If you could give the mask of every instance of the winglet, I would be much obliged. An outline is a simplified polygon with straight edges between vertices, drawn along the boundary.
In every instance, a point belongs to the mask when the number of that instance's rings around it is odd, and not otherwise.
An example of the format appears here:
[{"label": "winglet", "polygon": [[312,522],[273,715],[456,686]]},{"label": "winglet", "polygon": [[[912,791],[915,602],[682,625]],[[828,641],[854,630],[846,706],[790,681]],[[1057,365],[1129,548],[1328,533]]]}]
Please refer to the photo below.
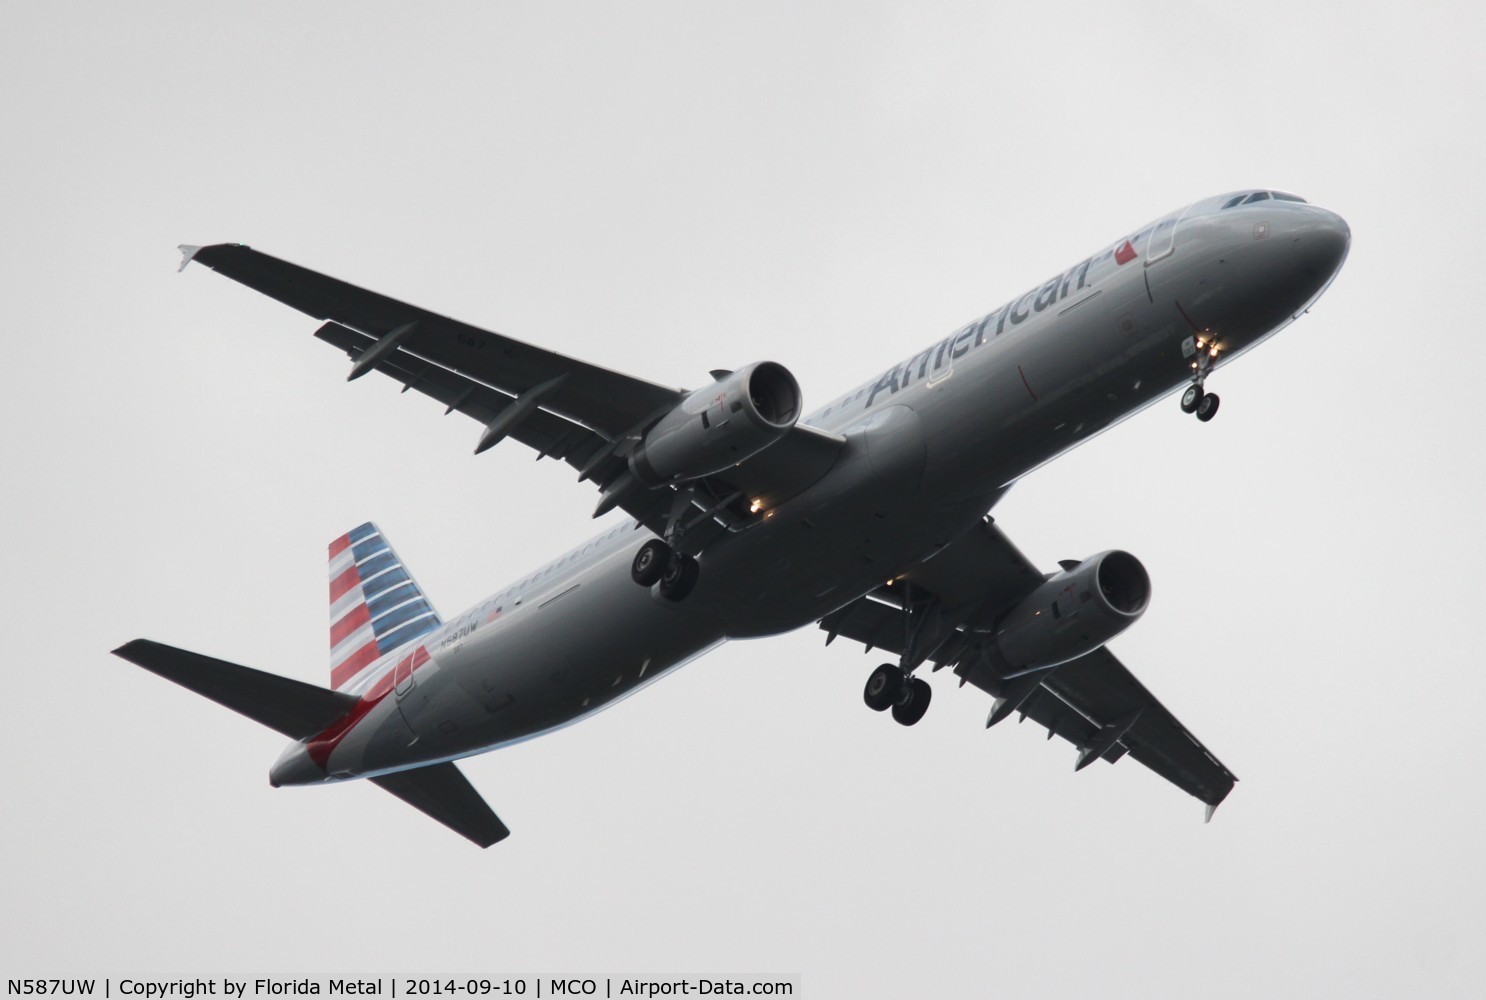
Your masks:
[{"label": "winglet", "polygon": [[182,259],[178,269],[178,273],[184,270],[202,248],[201,246],[181,244],[178,248],[182,254]]},{"label": "winglet", "polygon": [[1204,823],[1210,823],[1211,820],[1217,808],[1220,803],[1211,803],[1206,806]]}]

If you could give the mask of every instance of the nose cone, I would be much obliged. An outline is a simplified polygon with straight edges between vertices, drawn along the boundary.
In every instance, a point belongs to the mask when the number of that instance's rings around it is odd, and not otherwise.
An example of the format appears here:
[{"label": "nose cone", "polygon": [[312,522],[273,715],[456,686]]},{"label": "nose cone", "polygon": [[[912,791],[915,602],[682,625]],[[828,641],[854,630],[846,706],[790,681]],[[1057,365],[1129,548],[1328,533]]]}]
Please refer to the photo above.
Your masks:
[{"label": "nose cone", "polygon": [[1263,336],[1309,309],[1332,282],[1348,254],[1351,232],[1341,216],[1320,207],[1302,203],[1265,202],[1233,211],[1233,221],[1236,225],[1231,284],[1225,311],[1229,318]]},{"label": "nose cone", "polygon": [[326,780],[326,771],[312,760],[305,744],[296,742],[287,746],[270,770],[269,781],[272,787],[318,783]]},{"label": "nose cone", "polygon": [[1318,279],[1323,287],[1334,277],[1347,257],[1350,245],[1350,230],[1346,222],[1337,214],[1316,206],[1306,205],[1293,225],[1293,235],[1300,265],[1308,274]]},{"label": "nose cone", "polygon": [[1174,262],[1189,261],[1185,272],[1175,267],[1163,274],[1160,262],[1146,272],[1157,299],[1164,294],[1180,301],[1193,323],[1219,331],[1230,355],[1276,332],[1311,307],[1329,286],[1344,263],[1350,247],[1350,229],[1338,214],[1312,204],[1284,199],[1271,199],[1217,210],[1193,220],[1180,235]]}]

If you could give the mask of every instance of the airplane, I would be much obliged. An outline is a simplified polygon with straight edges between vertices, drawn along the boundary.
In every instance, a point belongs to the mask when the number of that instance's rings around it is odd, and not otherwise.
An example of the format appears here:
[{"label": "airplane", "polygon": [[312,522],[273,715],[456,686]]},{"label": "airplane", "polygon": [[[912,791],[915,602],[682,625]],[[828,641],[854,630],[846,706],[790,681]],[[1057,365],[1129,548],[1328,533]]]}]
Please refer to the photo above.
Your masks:
[{"label": "airplane", "polygon": [[1110,549],[1044,573],[1010,542],[989,512],[1019,478],[1169,394],[1180,392],[1180,410],[1211,421],[1220,401],[1206,386],[1213,373],[1306,313],[1335,278],[1349,251],[1351,231],[1340,216],[1286,192],[1254,189],[1205,198],[1156,219],[894,364],[806,416],[797,379],[777,361],[712,372],[706,385],[689,392],[607,370],[427,311],[239,245],[183,246],[182,271],[192,260],[323,322],[314,335],[348,354],[351,381],[375,370],[481,424],[476,454],[510,438],[570,466],[600,492],[595,517],[620,509],[620,522],[452,619],[442,619],[375,523],[361,524],[329,543],[330,687],[322,687],[139,638],[113,652],[273,729],[292,740],[269,771],[273,787],[366,779],[485,848],[510,832],[453,762],[563,728],[621,700],[729,639],[780,634],[817,622],[828,644],[841,636],[891,657],[869,673],[862,696],[868,707],[912,727],[932,700],[925,663],[993,696],[987,729],[1016,713],[1077,747],[1076,770],[1129,756],[1206,804],[1207,820],[1238,779],[1117,660],[1107,644],[1141,617],[1151,597],[1150,577],[1136,556]]}]

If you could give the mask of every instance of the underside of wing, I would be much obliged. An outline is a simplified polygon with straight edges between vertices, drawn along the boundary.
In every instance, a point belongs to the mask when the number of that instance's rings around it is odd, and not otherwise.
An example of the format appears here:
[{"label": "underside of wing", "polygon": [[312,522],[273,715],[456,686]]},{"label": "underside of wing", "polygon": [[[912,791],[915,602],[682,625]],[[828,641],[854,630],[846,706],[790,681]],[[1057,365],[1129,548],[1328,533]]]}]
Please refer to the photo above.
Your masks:
[{"label": "underside of wing", "polygon": [[1002,683],[967,663],[955,668],[962,678],[996,696],[1001,717],[994,708],[989,719],[998,722],[1014,712],[1047,728],[1049,738],[1059,735],[1081,751],[1075,769],[1081,769],[1099,758],[1113,764],[1128,752],[1131,757],[1214,809],[1229,793],[1238,779],[1140,683],[1106,646],[1091,653],[1043,673],[1029,675],[1030,684]]},{"label": "underside of wing", "polygon": [[891,584],[853,602],[820,620],[829,643],[841,636],[898,657],[905,670],[929,662],[935,671],[948,665],[961,680],[991,694],[996,700],[987,719],[988,728],[1015,714],[1032,720],[1078,747],[1077,771],[1100,759],[1113,763],[1128,755],[1213,808],[1229,794],[1237,778],[1161,704],[1104,645],[1050,668],[1016,670],[995,652],[1008,618],[1055,576],[1041,574],[989,519]]},{"label": "underside of wing", "polygon": [[315,318],[332,321],[367,338],[367,346],[381,347],[373,360],[403,351],[515,397],[561,378],[563,382],[541,398],[542,408],[590,427],[609,439],[622,435],[653,411],[674,405],[682,395],[680,391],[592,365],[463,323],[237,244],[220,244],[197,249],[191,259]]},{"label": "underside of wing", "polygon": [[595,366],[445,317],[234,243],[184,248],[187,257],[317,319],[327,320],[314,335],[345,352],[352,361],[352,380],[375,370],[477,422],[483,427],[475,449],[477,454],[508,438],[533,448],[539,458],[560,458],[603,493],[595,515],[617,507],[667,539],[687,536],[683,550],[696,551],[717,533],[746,526],[755,510],[783,502],[818,480],[834,463],[844,440],[801,424],[792,427],[770,446],[707,476],[643,486],[631,474],[631,457],[650,428],[682,405],[689,393]]}]

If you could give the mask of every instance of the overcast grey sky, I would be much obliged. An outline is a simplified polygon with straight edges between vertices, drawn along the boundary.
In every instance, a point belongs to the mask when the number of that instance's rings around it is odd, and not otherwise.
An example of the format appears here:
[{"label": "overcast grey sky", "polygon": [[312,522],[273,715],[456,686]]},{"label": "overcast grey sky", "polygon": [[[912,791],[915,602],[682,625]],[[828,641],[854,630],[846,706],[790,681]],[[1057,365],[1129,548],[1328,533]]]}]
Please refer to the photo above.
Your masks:
[{"label": "overcast grey sky", "polygon": [[[1182,3],[980,4],[9,4],[0,40],[5,388],[0,394],[4,619],[11,652],[0,736],[6,796],[0,844],[2,975],[791,974],[807,997],[1466,996],[1482,983],[1482,596],[1479,273],[1485,99],[1478,3]],[[1350,263],[1310,316],[1212,380],[1224,411],[1202,426],[1166,401],[1022,482],[996,511],[1002,527],[1041,565],[1118,546],[1138,554],[1154,577],[1154,606],[1115,650],[1243,780],[1208,827],[1199,804],[1130,761],[1073,774],[1074,750],[1027,726],[981,730],[989,699],[936,677],[934,710],[911,732],[863,709],[859,688],[874,659],[814,632],[726,647],[592,721],[464,766],[515,834],[483,853],[370,786],[271,791],[265,780],[280,737],[106,654],[138,635],[325,683],[324,543],[373,517],[448,615],[591,533],[592,490],[514,444],[471,458],[479,428],[379,379],[344,384],[345,359],[311,337],[315,322],[198,267],[176,276],[175,244],[237,241],[558,351],[680,386],[759,358],[784,362],[817,404],[1172,207],[1247,185],[1289,189],[1344,215],[1354,230]]]}]

